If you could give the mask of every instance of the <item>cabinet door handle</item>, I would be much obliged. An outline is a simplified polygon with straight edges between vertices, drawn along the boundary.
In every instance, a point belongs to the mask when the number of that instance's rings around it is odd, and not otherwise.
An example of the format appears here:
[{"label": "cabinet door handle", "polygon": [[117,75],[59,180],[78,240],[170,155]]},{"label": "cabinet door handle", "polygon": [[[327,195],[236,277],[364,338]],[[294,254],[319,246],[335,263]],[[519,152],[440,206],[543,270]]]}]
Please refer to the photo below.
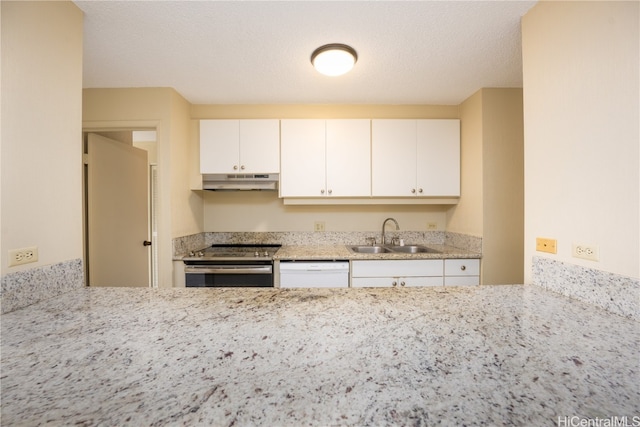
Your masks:
[{"label": "cabinet door handle", "polygon": [[245,166],[243,165],[239,168],[242,170],[246,169],[245,168]]},{"label": "cabinet door handle", "polygon": [[332,190],[330,188],[328,191],[328,194],[332,194]]},{"label": "cabinet door handle", "polygon": [[405,286],[405,282],[403,280],[401,283],[401,286]]},{"label": "cabinet door handle", "polygon": [[416,191],[414,187],[412,190],[411,188],[411,193],[414,194],[416,193]]},{"label": "cabinet door handle", "polygon": [[325,190],[323,189],[322,188],[320,192],[322,193],[320,194],[323,194],[325,193]]},{"label": "cabinet door handle", "polygon": [[237,170],[238,168],[237,164],[236,166],[235,164],[233,167],[234,170]]},{"label": "cabinet door handle", "polygon": [[464,265],[463,265],[459,268],[463,271],[467,270],[466,269],[466,266]]},{"label": "cabinet door handle", "polygon": [[421,193],[423,193],[423,189],[421,187],[418,192]]},{"label": "cabinet door handle", "polygon": [[396,287],[397,286],[397,282],[395,281],[393,281],[392,284],[393,287]]}]

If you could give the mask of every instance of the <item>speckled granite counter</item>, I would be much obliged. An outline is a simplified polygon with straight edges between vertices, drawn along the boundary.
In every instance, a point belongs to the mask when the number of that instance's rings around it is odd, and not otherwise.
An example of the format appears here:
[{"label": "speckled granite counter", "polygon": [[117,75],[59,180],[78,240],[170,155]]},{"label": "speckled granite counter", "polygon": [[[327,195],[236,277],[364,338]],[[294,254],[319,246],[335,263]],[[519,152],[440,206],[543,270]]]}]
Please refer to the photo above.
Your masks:
[{"label": "speckled granite counter", "polygon": [[[285,250],[281,252],[281,259],[300,259],[299,254],[291,251],[306,251],[305,259],[325,259],[336,251],[339,255],[356,259],[371,258],[364,254],[353,254],[347,251],[344,245],[363,245],[371,238],[380,238],[380,231],[338,232],[322,232],[214,232],[200,233],[176,238],[172,241],[174,261],[179,261],[191,251],[197,251],[214,244],[262,243],[281,244]],[[458,233],[438,231],[387,231],[388,239],[396,238],[402,239],[408,244],[420,244],[435,248],[439,247],[453,255],[458,253],[467,258],[479,258],[482,250],[482,238]],[[325,254],[311,253],[312,249],[325,251]],[[415,255],[430,258],[438,257],[430,255]],[[403,256],[399,254],[393,254],[396,259]]]},{"label": "speckled granite counter", "polygon": [[3,426],[68,425],[141,426],[187,425],[191,426],[464,425],[558,425],[559,417],[603,418],[640,416],[639,323],[534,286],[484,286],[472,288],[352,289],[175,289],[157,290],[120,288],[82,289],[1,316],[1,389]]},{"label": "speckled granite counter", "polygon": [[349,251],[345,245],[298,245],[284,246],[280,248],[273,258],[276,260],[301,260],[348,259],[425,259],[480,258],[481,254],[454,247],[434,244],[426,246],[439,252],[418,253],[414,254],[388,252],[376,254],[360,253],[356,253]]}]

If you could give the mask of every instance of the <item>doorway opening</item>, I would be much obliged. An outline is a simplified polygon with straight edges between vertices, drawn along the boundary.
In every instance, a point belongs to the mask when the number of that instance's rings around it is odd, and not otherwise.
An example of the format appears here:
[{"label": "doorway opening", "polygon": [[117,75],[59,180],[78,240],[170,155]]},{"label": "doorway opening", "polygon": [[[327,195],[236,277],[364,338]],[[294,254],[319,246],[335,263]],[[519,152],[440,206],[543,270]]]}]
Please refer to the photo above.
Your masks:
[{"label": "doorway opening", "polygon": [[83,206],[85,275],[88,286],[158,287],[158,188],[157,141],[155,129],[109,129],[102,131],[83,131]]}]

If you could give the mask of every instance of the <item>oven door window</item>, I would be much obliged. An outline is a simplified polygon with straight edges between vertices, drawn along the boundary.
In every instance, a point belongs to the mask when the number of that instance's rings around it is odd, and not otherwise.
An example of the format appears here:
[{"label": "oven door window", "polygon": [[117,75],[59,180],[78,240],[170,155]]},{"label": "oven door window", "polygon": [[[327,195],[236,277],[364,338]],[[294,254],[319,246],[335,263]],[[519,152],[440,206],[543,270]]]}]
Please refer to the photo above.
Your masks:
[{"label": "oven door window", "polygon": [[261,265],[259,266],[186,266],[185,271],[186,287],[273,287],[273,274],[271,265]]}]

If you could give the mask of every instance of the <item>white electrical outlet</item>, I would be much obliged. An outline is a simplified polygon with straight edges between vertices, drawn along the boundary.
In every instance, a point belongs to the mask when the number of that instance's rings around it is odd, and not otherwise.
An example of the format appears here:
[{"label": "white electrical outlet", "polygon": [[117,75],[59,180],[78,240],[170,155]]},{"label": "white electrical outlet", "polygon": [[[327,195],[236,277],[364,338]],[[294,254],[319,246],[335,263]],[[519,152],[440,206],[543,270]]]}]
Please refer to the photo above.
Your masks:
[{"label": "white electrical outlet", "polygon": [[315,221],[314,224],[314,231],[318,232],[322,232],[325,231],[325,222],[321,221]]},{"label": "white electrical outlet", "polygon": [[9,259],[8,266],[10,267],[29,263],[38,262],[38,247],[30,247],[26,248],[9,250]]},{"label": "white electrical outlet", "polygon": [[599,250],[597,245],[573,244],[572,247],[572,255],[573,257],[585,259],[595,261],[599,261]]},{"label": "white electrical outlet", "polygon": [[437,230],[438,226],[437,222],[428,222],[427,225],[427,230]]}]

